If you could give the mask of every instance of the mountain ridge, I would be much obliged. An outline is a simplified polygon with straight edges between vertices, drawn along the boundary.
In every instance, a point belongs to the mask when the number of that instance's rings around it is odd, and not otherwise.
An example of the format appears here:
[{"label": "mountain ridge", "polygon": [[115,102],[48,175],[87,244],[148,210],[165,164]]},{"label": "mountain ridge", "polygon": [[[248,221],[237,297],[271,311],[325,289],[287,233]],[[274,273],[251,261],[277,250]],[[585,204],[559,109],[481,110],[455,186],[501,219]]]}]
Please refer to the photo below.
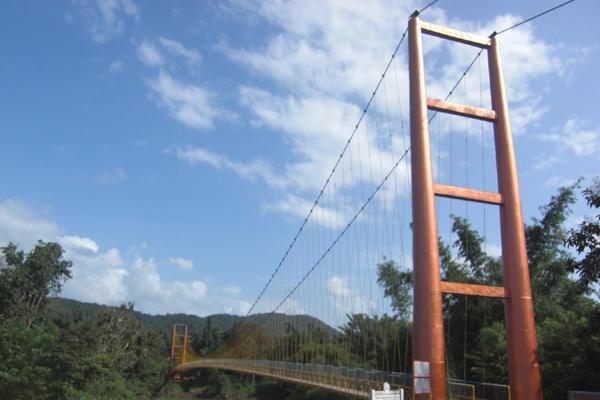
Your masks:
[{"label": "mountain ridge", "polygon": [[[203,317],[195,315],[181,313],[171,314],[170,313],[153,315],[134,310],[133,315],[138,320],[149,330],[161,330],[171,337],[174,324],[187,324],[189,332],[200,331],[206,326],[208,318],[211,318],[211,325],[225,331],[232,329],[235,325],[242,322],[245,317],[231,314],[214,314]],[[296,315],[274,314],[269,318],[273,318],[274,323],[267,326],[267,331],[272,335],[282,335],[286,333],[286,324],[291,324],[300,332],[306,332],[311,325],[321,329],[332,335],[339,334],[338,330],[316,318],[308,315]],[[52,299],[50,307],[54,315],[62,315],[72,319],[90,317],[102,310],[120,309],[120,306],[108,306],[95,303],[81,302],[76,300],[57,297]],[[259,323],[266,318],[268,314],[249,315],[245,322],[254,323]]]}]

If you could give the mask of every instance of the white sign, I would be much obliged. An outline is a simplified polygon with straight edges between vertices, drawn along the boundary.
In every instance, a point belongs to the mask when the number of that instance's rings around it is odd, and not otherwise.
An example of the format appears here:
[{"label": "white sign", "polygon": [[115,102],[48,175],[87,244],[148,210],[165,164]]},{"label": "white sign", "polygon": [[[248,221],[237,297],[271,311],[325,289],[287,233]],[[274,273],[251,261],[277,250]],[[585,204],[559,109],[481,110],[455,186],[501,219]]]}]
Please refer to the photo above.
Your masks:
[{"label": "white sign", "polygon": [[429,362],[419,361],[414,361],[413,368],[413,376],[416,377],[429,377],[430,375],[430,364]]},{"label": "white sign", "polygon": [[415,394],[428,394],[431,392],[430,385],[430,363],[423,361],[413,361],[413,374],[414,382],[413,382]]},{"label": "white sign", "polygon": [[371,390],[369,396],[369,400],[404,400],[404,393],[403,389],[399,390],[377,391]]},{"label": "white sign", "polygon": [[414,393],[417,394],[428,394],[431,392],[430,385],[430,379],[428,378],[414,378]]}]

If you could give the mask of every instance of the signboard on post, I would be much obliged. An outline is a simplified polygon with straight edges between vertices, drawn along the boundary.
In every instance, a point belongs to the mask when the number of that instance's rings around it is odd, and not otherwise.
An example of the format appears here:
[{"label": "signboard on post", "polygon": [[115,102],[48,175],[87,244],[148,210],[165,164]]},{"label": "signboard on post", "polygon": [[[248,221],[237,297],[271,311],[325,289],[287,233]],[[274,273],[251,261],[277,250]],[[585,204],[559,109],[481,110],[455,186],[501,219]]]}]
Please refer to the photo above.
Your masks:
[{"label": "signboard on post", "polygon": [[390,385],[386,382],[384,385],[384,391],[379,391],[371,390],[369,394],[369,400],[404,400],[404,389],[396,390],[390,390]]},{"label": "signboard on post", "polygon": [[430,377],[430,363],[428,362],[415,360],[413,363],[413,382],[414,394],[431,394]]},{"label": "signboard on post", "polygon": [[417,394],[428,394],[431,392],[430,383],[430,379],[428,378],[416,378],[415,376],[414,381],[414,393]]}]

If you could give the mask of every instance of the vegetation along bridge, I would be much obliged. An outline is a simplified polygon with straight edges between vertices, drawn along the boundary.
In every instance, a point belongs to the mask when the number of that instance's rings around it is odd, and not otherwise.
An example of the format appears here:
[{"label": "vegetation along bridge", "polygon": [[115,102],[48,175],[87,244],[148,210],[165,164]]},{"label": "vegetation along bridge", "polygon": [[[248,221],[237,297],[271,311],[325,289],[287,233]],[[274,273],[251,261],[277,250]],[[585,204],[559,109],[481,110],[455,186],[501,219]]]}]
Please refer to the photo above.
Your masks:
[{"label": "vegetation along bridge", "polygon": [[[393,390],[403,388],[408,399],[542,399],[542,390],[519,185],[497,33],[483,37],[421,21],[415,11],[376,88],[315,201],[306,208],[307,216],[271,277],[246,316],[218,348],[208,354],[197,354],[190,344],[185,324],[173,327],[172,376],[179,379],[186,369],[218,368],[303,384],[358,398],[368,398],[371,389],[381,390],[386,382]],[[443,68],[443,57],[431,50],[444,45],[474,59],[445,98],[428,97],[426,85],[427,65]],[[487,239],[501,243],[501,258],[486,255]],[[404,109],[410,109],[409,138],[405,128]],[[439,87],[429,88],[432,95],[440,96]],[[507,385],[479,383],[504,381]]]}]

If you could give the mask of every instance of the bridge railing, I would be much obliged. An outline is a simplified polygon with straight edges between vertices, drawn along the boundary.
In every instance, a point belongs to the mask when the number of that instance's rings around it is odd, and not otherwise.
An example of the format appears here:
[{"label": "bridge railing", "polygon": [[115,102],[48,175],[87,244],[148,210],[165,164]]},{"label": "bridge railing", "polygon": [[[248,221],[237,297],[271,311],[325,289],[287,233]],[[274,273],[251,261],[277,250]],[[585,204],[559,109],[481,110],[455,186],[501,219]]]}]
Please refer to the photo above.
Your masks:
[{"label": "bridge railing", "polygon": [[446,398],[449,400],[475,400],[475,389],[474,385],[446,380]]},{"label": "bridge railing", "polygon": [[359,398],[367,398],[370,390],[381,390],[384,383],[390,384],[391,390],[405,388],[406,399],[411,399],[412,385],[412,375],[371,370],[349,368],[274,361],[258,360],[223,359],[218,360],[200,360],[191,362],[178,366],[175,370],[181,370],[197,368],[218,368],[270,377],[286,381],[303,384]]},{"label": "bridge railing", "polygon": [[600,400],[600,393],[598,392],[593,392],[573,391],[569,391],[568,394],[568,400]]},{"label": "bridge railing", "polygon": [[[469,381],[465,381],[454,379],[447,379],[447,392],[449,393],[448,385],[452,384],[453,393],[460,393],[465,391],[467,389],[457,389],[461,385],[468,385],[473,387],[473,397],[469,396],[468,398],[492,400],[510,400],[511,398],[510,386],[497,384]],[[450,398],[450,394],[448,394],[448,398]]]},{"label": "bridge railing", "polygon": [[[175,370],[179,371],[197,368],[216,368],[264,376],[332,391],[359,398],[367,398],[370,390],[381,390],[384,383],[389,383],[391,390],[405,389],[405,399],[412,399],[413,376],[409,374],[362,369],[276,361],[233,359],[204,359],[186,363],[178,366]],[[446,383],[448,399],[457,400],[510,400],[510,390],[509,386],[477,382],[468,382],[451,379],[447,379]]]}]

